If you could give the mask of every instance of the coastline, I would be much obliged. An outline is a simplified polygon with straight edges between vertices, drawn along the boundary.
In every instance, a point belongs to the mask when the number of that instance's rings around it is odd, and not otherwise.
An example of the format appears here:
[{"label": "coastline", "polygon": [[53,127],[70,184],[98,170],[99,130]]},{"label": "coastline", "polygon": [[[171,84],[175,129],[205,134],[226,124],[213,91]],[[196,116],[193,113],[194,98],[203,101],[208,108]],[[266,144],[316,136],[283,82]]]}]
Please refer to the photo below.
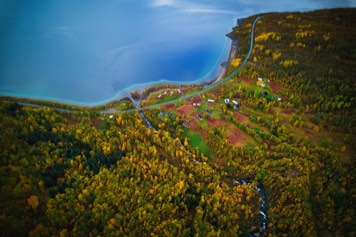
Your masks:
[{"label": "coastline", "polygon": [[236,36],[235,38],[232,34],[242,23],[243,18],[238,18],[240,19],[236,19],[236,24],[228,34],[224,35],[231,40],[229,52],[227,56],[227,60],[220,63],[220,67],[218,72],[216,76],[211,80],[196,83],[192,82],[184,83],[175,83],[173,82],[169,83],[165,83],[144,87],[144,88],[138,97],[134,98],[133,93],[139,92],[136,90],[130,92],[133,103],[137,103],[148,98],[148,96],[152,93],[167,89],[177,89],[181,88],[183,89],[189,87],[199,88],[203,88],[214,85],[222,81],[226,76],[230,62],[235,58],[236,50],[237,52],[238,40]]},{"label": "coastline", "polygon": [[156,92],[167,89],[183,89],[191,87],[201,89],[215,85],[222,81],[226,76],[230,62],[235,57],[238,41],[236,37],[231,37],[234,30],[239,27],[239,25],[242,19],[236,19],[236,25],[232,27],[232,31],[224,35],[231,40],[229,52],[227,56],[227,61],[221,61],[218,72],[214,78],[206,81],[192,82],[176,82],[178,81],[157,82],[152,85],[141,84],[120,92],[116,97],[102,103],[89,105],[82,103],[77,103],[70,101],[65,101],[53,99],[24,97],[8,95],[0,95],[1,100],[8,102],[16,102],[28,106],[43,107],[64,109],[66,111],[88,111],[86,110],[100,111],[109,110],[113,108],[118,104],[129,101],[133,104],[126,109],[130,110],[134,108],[141,109],[145,108],[137,108],[137,104],[140,104],[141,101],[147,99],[150,94]]},{"label": "coastline", "polygon": [[[236,51],[236,43],[237,39],[234,39],[228,36],[233,32],[226,34],[226,35],[231,41],[229,52],[227,56],[227,61],[222,61],[218,70],[218,72],[214,78],[206,81],[194,82],[179,82],[175,81],[171,82],[155,82],[158,84],[148,85],[137,85],[133,88],[128,88],[125,92],[125,90],[120,93],[112,99],[108,99],[108,101],[90,104],[78,103],[70,101],[56,100],[56,98],[35,98],[18,96],[6,95],[0,95],[0,98],[5,101],[12,102],[17,102],[22,103],[28,105],[36,105],[48,107],[56,107],[64,109],[88,110],[92,109],[93,110],[107,109],[114,106],[115,104],[134,99],[134,100],[139,99],[140,101],[145,99],[152,93],[169,88],[172,89],[176,89],[190,87],[199,88],[199,87],[203,88],[214,84],[222,80],[226,75],[229,63],[232,58],[233,58]],[[139,98],[133,98],[133,93],[140,93]],[[232,28],[233,30],[238,26],[241,19],[236,20],[237,24]]]}]

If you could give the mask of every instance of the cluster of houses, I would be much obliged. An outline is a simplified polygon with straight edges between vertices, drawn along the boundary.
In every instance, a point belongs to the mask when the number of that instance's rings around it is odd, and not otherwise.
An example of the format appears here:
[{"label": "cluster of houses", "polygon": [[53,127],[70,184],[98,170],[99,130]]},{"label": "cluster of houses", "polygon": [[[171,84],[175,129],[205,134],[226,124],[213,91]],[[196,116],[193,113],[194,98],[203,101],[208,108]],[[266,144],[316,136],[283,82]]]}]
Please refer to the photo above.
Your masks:
[{"label": "cluster of houses", "polygon": [[[238,110],[240,106],[239,102],[235,100],[230,100],[230,98],[225,98],[224,101],[227,106],[236,110]],[[266,82],[270,82],[270,80],[264,80],[263,78],[259,77],[257,80],[257,85],[263,88],[267,87],[266,86]],[[162,94],[158,95],[158,98],[160,98],[164,95],[165,96],[170,96],[174,94],[174,91],[170,90],[172,91],[166,91]],[[163,112],[162,110],[160,113],[161,116],[173,116],[173,112],[167,113]],[[195,102],[191,104],[194,107],[201,107],[201,103],[199,102]],[[189,123],[185,121],[184,121],[182,125],[186,128],[190,128],[191,127]],[[266,98],[268,96],[268,92],[264,90],[261,94],[261,96]],[[203,120],[203,116],[200,112],[197,115],[198,120],[201,121]],[[183,94],[185,92],[180,88],[176,90],[179,94]],[[208,99],[207,102],[210,103],[215,103],[215,99]],[[209,109],[205,109],[206,113],[210,114],[213,112]],[[277,98],[278,101],[282,101],[282,99],[278,97]],[[272,100],[273,98],[275,96],[272,96]]]},{"label": "cluster of houses", "polygon": [[[266,83],[265,83],[264,79],[259,77],[257,83],[257,85],[263,87],[263,88],[266,87]],[[268,93],[269,92],[265,91],[261,93],[262,98],[263,97],[267,97]],[[277,99],[278,101],[282,101],[282,100],[279,96]],[[270,81],[271,80],[267,80],[268,84]],[[273,99],[273,96],[272,97]]]},{"label": "cluster of houses", "polygon": [[[225,98],[224,101],[227,106],[236,110],[238,110],[240,106],[239,102],[235,100],[230,100],[229,98]],[[174,90],[168,90],[163,93],[158,95],[157,98],[161,98],[163,96],[170,96],[174,94]],[[264,88],[266,87],[266,81],[262,78],[259,77],[257,80],[257,85]],[[167,113],[166,112],[162,110],[159,114],[161,116],[167,116],[172,117],[175,115],[171,112]],[[195,102],[191,104],[194,107],[201,107],[201,103],[199,102]],[[184,121],[182,125],[186,128],[190,128],[191,127],[189,123],[185,121]],[[203,116],[200,112],[197,115],[198,120],[201,121],[203,120]],[[263,97],[267,97],[269,92],[265,91],[261,93],[262,98]],[[180,95],[184,93],[183,89],[179,88],[178,87],[177,91]],[[216,102],[215,101],[214,99],[208,99],[207,102],[211,104]],[[205,109],[205,113],[212,114],[212,111],[209,109]],[[282,101],[282,99],[278,97],[277,98],[278,101]],[[271,80],[267,80],[268,83]],[[273,100],[274,96],[272,96]],[[112,116],[109,117],[112,118]]]},{"label": "cluster of houses", "polygon": [[[200,107],[201,105],[201,103],[197,102],[192,103],[192,106],[195,107]],[[203,115],[200,113],[198,113],[197,116],[198,120],[201,121],[203,120]],[[188,122],[184,121],[183,124],[184,127],[189,128],[190,128],[190,124]],[[209,114],[212,114],[212,111],[209,109],[205,109],[205,112]],[[215,103],[215,100],[211,99],[208,99],[207,102],[210,103]]]},{"label": "cluster of houses", "polygon": [[[237,101],[233,100],[229,101],[231,100],[229,98],[225,98],[224,101],[226,105],[231,106],[237,111],[240,105]],[[188,122],[184,121],[182,125],[187,128],[190,128],[190,124]],[[193,104],[192,102],[193,107],[200,107],[201,105],[202,104],[198,102],[194,102]],[[198,120],[201,121],[203,120],[203,115],[200,113],[198,113],[197,116]],[[205,112],[209,114],[212,114],[212,110],[208,109],[205,109]],[[215,103],[215,100],[211,99],[208,99],[207,102],[210,103]]]},{"label": "cluster of houses", "polygon": [[[200,107],[201,105],[201,103],[193,103],[193,105],[192,103],[193,107]],[[207,102],[210,103],[215,103],[215,100],[211,99],[208,99]]]},{"label": "cluster of houses", "polygon": [[226,98],[224,101],[227,106],[234,106],[232,107],[236,110],[238,110],[240,105],[239,104],[237,101],[233,100],[232,99],[231,103],[229,98]]}]

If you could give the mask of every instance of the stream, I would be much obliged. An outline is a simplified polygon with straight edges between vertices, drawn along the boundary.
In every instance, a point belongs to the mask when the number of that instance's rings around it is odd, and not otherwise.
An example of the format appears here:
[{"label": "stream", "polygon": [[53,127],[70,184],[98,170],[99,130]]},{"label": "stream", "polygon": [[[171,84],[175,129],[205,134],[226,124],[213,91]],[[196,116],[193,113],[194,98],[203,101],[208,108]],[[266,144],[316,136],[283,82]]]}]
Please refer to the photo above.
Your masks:
[{"label": "stream", "polygon": [[[262,184],[259,184],[255,186],[254,189],[257,190],[261,197],[262,201],[260,207],[260,213],[262,222],[262,226],[258,229],[254,231],[248,233],[242,236],[250,237],[254,237],[259,236],[266,230],[267,226],[267,204],[265,190]],[[234,181],[234,183],[240,185],[245,184],[250,185],[251,183],[252,182],[248,179],[245,179]]]},{"label": "stream", "polygon": [[[194,94],[185,96],[174,101],[170,101],[165,103],[158,104],[144,108],[140,107],[141,100],[137,100],[130,98],[136,109],[126,110],[128,111],[119,111],[115,109],[109,109],[101,111],[103,113],[109,113],[130,112],[139,111],[139,115],[145,122],[146,127],[150,129],[154,128],[144,114],[143,110],[156,107],[161,106],[167,103],[172,103],[179,100],[183,100],[197,95],[210,90],[216,87],[222,83],[228,80],[239,72],[240,70],[246,63],[250,56],[253,48],[254,30],[256,22],[262,17],[260,16],[254,20],[252,27],[250,48],[247,56],[240,66],[233,72],[229,75],[223,79],[203,90]],[[256,230],[245,234],[242,236],[250,237],[254,237],[259,236],[266,230],[267,226],[267,204],[265,190],[262,184],[258,184],[253,188],[257,190],[262,200],[260,207],[260,213],[262,222],[262,226]],[[233,38],[231,51],[229,56],[229,60],[232,60],[236,50],[238,42],[238,40]],[[235,184],[240,185],[245,184],[250,185],[251,181],[248,179],[242,179],[234,181]],[[47,107],[39,105],[26,103],[18,103],[25,106],[38,107]],[[59,111],[71,113],[75,111],[57,108],[53,108]]]}]

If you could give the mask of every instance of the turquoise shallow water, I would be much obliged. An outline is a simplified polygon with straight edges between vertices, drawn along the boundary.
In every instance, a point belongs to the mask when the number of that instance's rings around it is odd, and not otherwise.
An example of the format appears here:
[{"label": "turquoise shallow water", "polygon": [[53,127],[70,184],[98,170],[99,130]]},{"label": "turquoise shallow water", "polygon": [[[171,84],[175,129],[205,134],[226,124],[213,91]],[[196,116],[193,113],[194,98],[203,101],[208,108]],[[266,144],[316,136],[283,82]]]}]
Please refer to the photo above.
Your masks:
[{"label": "turquoise shallow water", "polygon": [[354,1],[309,1],[305,0],[295,1],[283,1],[207,0],[203,1],[169,0],[110,0],[106,1],[96,0],[79,0],[75,1],[65,0],[34,0],[30,1],[10,0],[0,0],[0,94],[32,98],[53,100],[84,105],[100,104],[126,95],[127,91],[140,87],[161,82],[195,82],[213,79],[219,70],[220,63],[227,58],[230,42],[224,35],[236,24],[236,19],[260,12],[273,11],[281,11],[308,10],[329,7],[348,7],[356,5]]}]

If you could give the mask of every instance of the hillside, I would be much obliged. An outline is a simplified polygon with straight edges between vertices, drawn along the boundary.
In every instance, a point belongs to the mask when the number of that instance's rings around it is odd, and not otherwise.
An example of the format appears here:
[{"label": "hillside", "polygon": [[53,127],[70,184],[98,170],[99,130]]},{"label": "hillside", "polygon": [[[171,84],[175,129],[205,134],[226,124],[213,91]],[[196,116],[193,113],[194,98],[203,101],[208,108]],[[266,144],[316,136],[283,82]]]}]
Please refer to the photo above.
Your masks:
[{"label": "hillside", "polygon": [[[355,139],[355,114],[356,34],[354,29],[356,9],[334,9],[300,13],[267,13],[256,23],[253,53],[248,62],[237,75],[209,92],[143,112],[155,129],[148,129],[138,112],[117,114],[112,117],[98,113],[80,112],[70,113],[47,108],[33,108],[0,100],[0,151],[1,157],[0,236],[212,236],[250,236],[259,232],[264,236],[352,236],[356,234],[354,217]],[[235,70],[246,56],[251,40],[251,26],[256,16],[244,19],[232,34],[238,38],[236,57],[229,66],[228,72]],[[177,98],[172,89],[150,93],[142,106],[169,100],[169,96]],[[187,87],[186,94],[199,89]]]}]

